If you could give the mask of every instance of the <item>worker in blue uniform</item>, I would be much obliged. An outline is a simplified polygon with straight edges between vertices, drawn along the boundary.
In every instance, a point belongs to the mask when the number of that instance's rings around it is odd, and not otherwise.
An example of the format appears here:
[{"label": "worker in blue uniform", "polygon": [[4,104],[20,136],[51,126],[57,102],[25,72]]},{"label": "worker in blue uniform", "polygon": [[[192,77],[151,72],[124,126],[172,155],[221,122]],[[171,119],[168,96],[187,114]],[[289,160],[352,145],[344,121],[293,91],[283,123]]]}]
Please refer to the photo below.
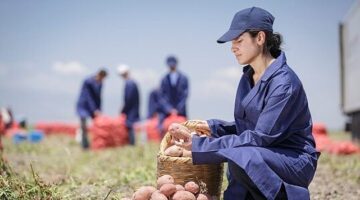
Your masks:
[{"label": "worker in blue uniform", "polygon": [[126,65],[120,65],[118,68],[118,72],[120,76],[124,79],[125,83],[124,94],[124,101],[123,106],[120,113],[126,115],[126,126],[128,130],[129,140],[130,145],[135,145],[135,141],[134,124],[135,123],[140,120],[139,110],[140,102],[139,92],[138,87],[136,83],[133,79],[130,78],[129,71],[129,67]]},{"label": "worker in blue uniform", "polygon": [[101,93],[103,81],[107,74],[106,69],[100,69],[97,74],[89,77],[84,80],[81,88],[80,95],[78,99],[76,108],[78,116],[80,117],[81,131],[81,142],[83,149],[89,149],[89,143],[87,135],[87,118],[94,118],[99,115],[100,115],[101,111]]},{"label": "worker in blue uniform", "polygon": [[150,93],[148,101],[148,113],[147,118],[150,119],[156,116],[157,116],[160,111],[160,103],[159,105],[160,92],[159,88],[154,88]]},{"label": "worker in blue uniform", "polygon": [[243,73],[238,86],[235,103],[234,116],[235,120],[231,122],[214,119],[199,122],[198,128],[210,131],[211,137],[200,137],[195,134],[189,134],[177,131],[171,132],[178,145],[191,150],[194,164],[204,164],[228,162],[228,176],[229,184],[224,194],[224,200],[259,199],[296,199],[303,200],[310,199],[308,188],[316,170],[319,154],[315,149],[315,144],[312,134],[312,122],[306,95],[301,82],[295,73],[287,64],[285,54],[280,48],[282,37],[278,34],[273,32],[272,28],[274,17],[266,10],[257,7],[253,7],[242,10],[235,14],[229,30],[219,39],[217,43],[232,42],[231,49],[240,65],[246,65],[243,69]]},{"label": "worker in blue uniform", "polygon": [[179,115],[180,116],[187,117],[186,103],[189,93],[189,87],[188,78],[181,72],[177,68],[178,62],[177,58],[173,56],[169,56],[166,60],[166,63],[169,68],[169,73],[166,74],[161,81],[160,92],[160,100],[159,98],[161,114],[159,112],[159,122],[160,126],[165,118],[171,114]]}]

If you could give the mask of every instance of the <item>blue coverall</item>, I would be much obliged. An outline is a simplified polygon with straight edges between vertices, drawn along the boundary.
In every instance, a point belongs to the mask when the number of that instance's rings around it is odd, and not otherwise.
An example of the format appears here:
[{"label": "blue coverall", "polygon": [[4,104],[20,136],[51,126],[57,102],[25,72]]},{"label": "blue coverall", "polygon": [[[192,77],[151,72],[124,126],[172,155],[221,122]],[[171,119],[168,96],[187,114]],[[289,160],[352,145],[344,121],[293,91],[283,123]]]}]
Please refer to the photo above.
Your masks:
[{"label": "blue coverall", "polygon": [[[159,121],[160,127],[164,120],[170,113],[172,109],[176,109],[178,113],[178,115],[182,116],[187,117],[186,106],[186,102],[188,97],[189,91],[189,86],[188,79],[185,75],[180,72],[175,72],[178,73],[178,77],[175,85],[172,85],[171,82],[170,77],[170,73],[169,73],[163,78],[161,82],[160,93],[160,100],[159,98],[160,106]],[[162,127],[158,128],[162,129]]]},{"label": "blue coverall", "polygon": [[81,126],[82,134],[82,147],[86,149],[87,148],[89,147],[89,141],[88,143],[87,133],[86,118],[90,118],[89,117],[93,118],[94,116],[94,112],[98,110],[100,111],[101,109],[101,97],[102,83],[97,81],[96,80],[96,76],[92,76],[85,79],[82,85],[79,98],[78,99],[76,108],[78,116],[80,117]]},{"label": "blue coverall", "polygon": [[121,113],[126,115],[126,125],[128,129],[129,137],[129,141],[131,145],[135,145],[135,136],[133,126],[134,123],[140,120],[139,110],[140,100],[139,93],[137,85],[134,80],[128,79],[125,81],[124,98],[124,104]]},{"label": "blue coverall", "polygon": [[153,117],[156,114],[160,112],[160,105],[159,101],[160,95],[160,91],[159,89],[155,89],[153,90],[152,90],[149,96],[148,105],[148,114],[147,118],[149,119]]},{"label": "blue coverall", "polygon": [[[312,122],[306,95],[300,80],[287,64],[284,52],[283,51],[266,70],[259,81],[254,85],[252,79],[253,69],[249,66],[244,67],[244,73],[239,83],[236,97],[234,115],[235,121],[229,122],[213,119],[207,121],[211,130],[211,137],[201,137],[193,136],[192,141],[193,164],[203,164],[228,162],[229,170],[228,176],[229,184],[224,194],[224,200],[236,200],[245,199],[250,187],[255,186],[260,192],[262,197],[270,200],[275,199],[282,187],[288,199],[310,200],[308,187],[315,173],[319,154],[315,149],[315,144],[312,134]],[[245,182],[237,175],[242,171],[249,180]]]}]

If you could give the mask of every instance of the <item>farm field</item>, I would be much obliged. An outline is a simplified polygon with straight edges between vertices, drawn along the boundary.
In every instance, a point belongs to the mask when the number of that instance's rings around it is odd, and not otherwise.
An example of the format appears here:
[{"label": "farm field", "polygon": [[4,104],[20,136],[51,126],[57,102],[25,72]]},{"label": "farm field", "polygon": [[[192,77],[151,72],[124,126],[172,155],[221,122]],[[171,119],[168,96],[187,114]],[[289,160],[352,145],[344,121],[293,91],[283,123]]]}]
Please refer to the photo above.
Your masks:
[{"label": "farm field", "polygon": [[[155,143],[149,143],[132,147],[128,146],[98,151],[83,151],[73,139],[67,136],[57,135],[45,137],[45,140],[38,144],[23,143],[15,146],[9,138],[3,138],[5,149],[3,156],[6,161],[0,160],[0,199],[120,199],[124,197],[130,197],[134,190],[143,185],[155,185],[156,175],[156,156],[159,146]],[[360,155],[342,156],[323,153],[320,159],[315,177],[310,186],[311,199],[339,199],[356,200],[360,195]],[[348,135],[341,133],[336,133],[331,136],[339,140],[348,139]],[[225,177],[222,185],[225,190],[227,183]]]}]

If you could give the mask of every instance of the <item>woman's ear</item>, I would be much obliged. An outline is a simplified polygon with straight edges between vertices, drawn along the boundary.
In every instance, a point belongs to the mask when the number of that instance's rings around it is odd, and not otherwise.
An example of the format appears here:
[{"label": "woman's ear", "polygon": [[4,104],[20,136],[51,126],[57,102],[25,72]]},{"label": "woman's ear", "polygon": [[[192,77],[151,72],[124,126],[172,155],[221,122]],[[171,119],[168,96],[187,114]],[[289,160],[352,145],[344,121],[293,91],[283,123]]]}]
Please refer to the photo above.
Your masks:
[{"label": "woman's ear", "polygon": [[266,35],[264,31],[259,31],[261,32],[258,32],[256,40],[258,45],[261,46],[265,44]]}]

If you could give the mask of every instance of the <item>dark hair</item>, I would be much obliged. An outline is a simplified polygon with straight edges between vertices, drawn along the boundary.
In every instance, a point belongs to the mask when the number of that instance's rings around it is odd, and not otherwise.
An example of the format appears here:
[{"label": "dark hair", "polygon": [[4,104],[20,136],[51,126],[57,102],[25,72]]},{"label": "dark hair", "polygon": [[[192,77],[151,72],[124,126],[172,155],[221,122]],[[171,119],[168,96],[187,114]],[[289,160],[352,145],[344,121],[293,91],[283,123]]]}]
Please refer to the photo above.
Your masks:
[{"label": "dark hair", "polygon": [[[265,53],[269,53],[275,58],[279,56],[281,52],[282,37],[281,34],[268,31],[263,31],[265,34],[265,43],[263,51]],[[249,30],[247,31],[251,36],[252,38],[256,37],[261,30]]]},{"label": "dark hair", "polygon": [[107,70],[103,68],[104,69],[100,69],[98,72],[98,76],[99,75],[103,77],[106,77],[107,75]]}]

